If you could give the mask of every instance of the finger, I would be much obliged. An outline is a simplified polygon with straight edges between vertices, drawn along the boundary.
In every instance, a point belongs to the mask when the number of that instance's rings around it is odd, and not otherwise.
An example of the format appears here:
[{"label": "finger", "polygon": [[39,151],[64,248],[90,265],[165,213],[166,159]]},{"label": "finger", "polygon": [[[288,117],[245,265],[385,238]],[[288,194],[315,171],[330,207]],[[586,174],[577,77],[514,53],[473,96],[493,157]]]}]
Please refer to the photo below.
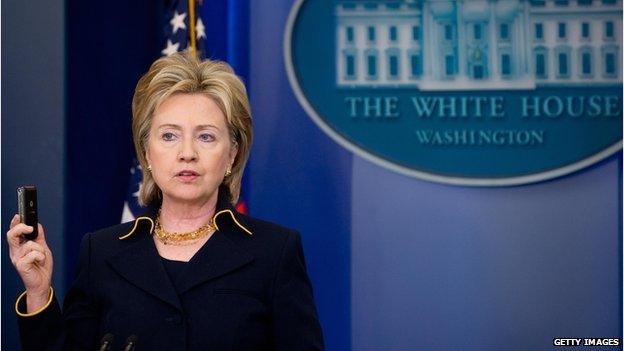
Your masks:
[{"label": "finger", "polygon": [[30,233],[33,231],[33,228],[24,224],[20,223],[16,225],[8,231],[7,232],[7,238],[8,242],[12,245],[17,246],[21,243],[21,239],[22,235]]},{"label": "finger", "polygon": [[22,245],[20,249],[21,253],[20,258],[23,257],[32,251],[37,251],[43,253],[45,253],[46,249],[40,244],[32,241],[27,241]]},{"label": "finger", "polygon": [[12,228],[19,223],[20,223],[20,218],[19,214],[15,214],[11,220],[10,224],[10,228]]},{"label": "finger", "polygon": [[38,251],[30,251],[29,253],[17,261],[16,266],[18,271],[26,272],[33,268],[34,265],[45,266],[46,256],[42,253]]},{"label": "finger", "polygon": [[22,244],[10,250],[10,257],[13,264],[17,266],[17,262],[25,256],[32,251],[37,251],[45,254],[46,251],[44,247],[41,245],[31,241],[27,241]]}]

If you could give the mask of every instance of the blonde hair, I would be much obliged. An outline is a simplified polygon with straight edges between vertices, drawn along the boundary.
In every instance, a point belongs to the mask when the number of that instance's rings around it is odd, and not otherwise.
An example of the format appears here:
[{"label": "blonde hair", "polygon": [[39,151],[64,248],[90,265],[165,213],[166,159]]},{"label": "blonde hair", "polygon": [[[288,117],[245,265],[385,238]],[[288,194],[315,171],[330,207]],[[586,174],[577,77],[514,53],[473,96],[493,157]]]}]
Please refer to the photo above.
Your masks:
[{"label": "blonde hair", "polygon": [[[229,131],[232,147],[237,146],[237,153],[229,176],[225,177],[222,184],[228,189],[231,203],[235,204],[239,197],[242,177],[252,140],[252,124],[250,108],[244,84],[235,74],[230,66],[225,62],[207,60],[201,61],[186,53],[177,53],[155,60],[148,72],[142,76],[137,84],[132,102],[132,131],[135,149],[140,165],[146,171],[148,166],[145,154],[154,112],[168,97],[178,93],[197,93],[204,94],[212,99],[224,114]],[[139,193],[138,200],[141,205],[146,205],[163,195],[149,172],[144,171]]]}]

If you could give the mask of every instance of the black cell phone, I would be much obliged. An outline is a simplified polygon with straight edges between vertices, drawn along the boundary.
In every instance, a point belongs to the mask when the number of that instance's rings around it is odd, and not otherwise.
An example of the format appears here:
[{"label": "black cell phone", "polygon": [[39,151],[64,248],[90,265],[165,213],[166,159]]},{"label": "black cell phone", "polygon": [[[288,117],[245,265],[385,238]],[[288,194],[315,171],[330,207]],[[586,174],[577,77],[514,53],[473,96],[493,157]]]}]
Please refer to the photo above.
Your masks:
[{"label": "black cell phone", "polygon": [[37,200],[37,191],[35,186],[22,186],[17,189],[18,209],[21,223],[28,225],[33,227],[33,232],[24,235],[25,240],[33,240],[37,238],[38,234],[38,223]]}]

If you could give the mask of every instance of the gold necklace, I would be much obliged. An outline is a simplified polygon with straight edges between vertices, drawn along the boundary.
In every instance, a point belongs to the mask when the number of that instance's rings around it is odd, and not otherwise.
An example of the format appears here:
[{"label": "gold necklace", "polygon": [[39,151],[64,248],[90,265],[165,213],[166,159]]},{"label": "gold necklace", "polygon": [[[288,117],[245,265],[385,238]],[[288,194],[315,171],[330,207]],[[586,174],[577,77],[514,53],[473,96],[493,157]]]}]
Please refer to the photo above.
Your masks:
[{"label": "gold necklace", "polygon": [[157,239],[166,245],[174,245],[178,246],[183,245],[191,245],[203,238],[214,232],[216,228],[209,222],[195,230],[188,232],[181,232],[183,233],[165,231],[162,227],[159,219],[160,217],[160,210],[155,222],[154,235],[156,235]]}]

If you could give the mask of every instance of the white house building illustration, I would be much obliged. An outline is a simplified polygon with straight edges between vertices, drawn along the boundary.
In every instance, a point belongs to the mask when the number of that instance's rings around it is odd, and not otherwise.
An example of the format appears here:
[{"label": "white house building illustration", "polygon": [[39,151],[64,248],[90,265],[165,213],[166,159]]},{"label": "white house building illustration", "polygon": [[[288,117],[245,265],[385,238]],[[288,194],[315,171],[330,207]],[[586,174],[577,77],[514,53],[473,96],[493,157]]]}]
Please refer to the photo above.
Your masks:
[{"label": "white house building illustration", "polygon": [[339,87],[388,87],[415,86],[422,90],[533,89],[540,86],[581,85],[610,85],[622,82],[622,0],[388,0],[338,0],[335,7],[336,27],[336,82]]}]

